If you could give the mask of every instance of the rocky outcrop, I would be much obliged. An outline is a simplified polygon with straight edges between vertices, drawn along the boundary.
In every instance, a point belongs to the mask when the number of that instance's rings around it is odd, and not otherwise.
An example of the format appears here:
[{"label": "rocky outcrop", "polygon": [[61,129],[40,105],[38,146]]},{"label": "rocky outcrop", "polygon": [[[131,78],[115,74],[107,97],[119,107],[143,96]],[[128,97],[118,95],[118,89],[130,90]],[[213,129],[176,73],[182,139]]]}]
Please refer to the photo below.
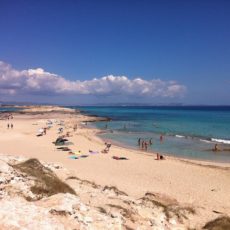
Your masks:
[{"label": "rocky outcrop", "polygon": [[93,182],[82,180],[58,164],[44,164],[35,159],[26,159],[12,156],[0,155],[0,229],[59,229],[138,229],[185,229],[192,228],[197,229],[196,222],[190,221],[196,214],[194,207],[181,206],[174,200],[161,194],[153,193],[147,193],[139,199],[135,199],[113,186],[101,186]]}]

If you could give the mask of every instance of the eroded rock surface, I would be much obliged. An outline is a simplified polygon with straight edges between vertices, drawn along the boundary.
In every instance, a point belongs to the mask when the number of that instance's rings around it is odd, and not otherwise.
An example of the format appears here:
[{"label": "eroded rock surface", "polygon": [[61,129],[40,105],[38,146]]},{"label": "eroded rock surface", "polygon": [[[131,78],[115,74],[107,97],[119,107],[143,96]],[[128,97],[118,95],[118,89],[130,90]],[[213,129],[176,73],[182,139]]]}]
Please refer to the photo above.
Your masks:
[{"label": "eroded rock surface", "polygon": [[35,230],[46,229],[96,229],[161,229],[198,229],[205,224],[194,221],[199,214],[199,210],[185,205],[179,205],[177,201],[161,194],[153,193],[149,192],[139,199],[135,199],[113,186],[101,186],[86,180],[82,180],[60,165],[51,163],[47,164],[41,163],[35,159],[26,159],[12,156],[0,155],[0,229],[31,229]]}]

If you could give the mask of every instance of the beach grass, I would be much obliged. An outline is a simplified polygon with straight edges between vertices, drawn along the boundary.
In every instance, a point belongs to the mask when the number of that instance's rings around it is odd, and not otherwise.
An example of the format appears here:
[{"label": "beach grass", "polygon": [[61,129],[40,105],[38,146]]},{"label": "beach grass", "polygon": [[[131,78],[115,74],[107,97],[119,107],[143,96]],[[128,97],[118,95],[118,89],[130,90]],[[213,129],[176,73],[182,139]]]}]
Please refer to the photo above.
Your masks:
[{"label": "beach grass", "polygon": [[31,191],[35,194],[40,196],[41,198],[45,196],[51,196],[55,194],[62,193],[68,193],[76,195],[76,192],[67,184],[63,182],[57,177],[55,173],[54,173],[48,168],[44,166],[36,159],[30,159],[28,160],[23,162],[15,165],[13,165],[14,169],[18,170],[24,173],[29,177],[33,177],[35,181],[35,185],[31,187]]}]

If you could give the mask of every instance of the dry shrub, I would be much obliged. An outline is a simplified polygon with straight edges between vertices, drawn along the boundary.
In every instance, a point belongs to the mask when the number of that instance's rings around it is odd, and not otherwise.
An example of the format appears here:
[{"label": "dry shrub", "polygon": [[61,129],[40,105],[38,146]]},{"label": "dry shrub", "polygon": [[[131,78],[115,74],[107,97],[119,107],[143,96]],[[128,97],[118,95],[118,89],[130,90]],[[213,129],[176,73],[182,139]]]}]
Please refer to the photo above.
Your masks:
[{"label": "dry shrub", "polygon": [[121,195],[128,196],[126,193],[120,190],[114,186],[105,186],[103,189],[103,191],[109,190],[112,191],[117,195]]},{"label": "dry shrub", "polygon": [[90,186],[94,188],[95,189],[97,189],[101,187],[102,186],[98,185],[94,182],[89,181],[87,180],[83,180],[75,176],[70,176],[65,179],[67,180],[78,180],[80,184]]},{"label": "dry shrub", "polygon": [[31,187],[31,191],[35,194],[39,195],[40,197],[41,198],[45,196],[51,196],[55,194],[62,193],[70,193],[76,195],[75,191],[67,184],[63,182],[57,177],[55,173],[54,173],[48,168],[44,166],[36,159],[30,159],[26,161],[12,166],[13,167],[17,170],[18,170],[26,174],[30,177],[33,177],[35,181],[35,185]]},{"label": "dry shrub", "polygon": [[166,216],[167,220],[168,220],[174,216],[176,216],[178,220],[182,223],[183,223],[183,219],[190,219],[186,216],[189,215],[193,214],[194,215],[196,213],[194,208],[190,207],[186,207],[174,206],[173,205],[171,206],[169,205],[164,208],[164,212]]},{"label": "dry shrub", "polygon": [[124,225],[122,226],[126,229],[124,230],[135,230],[135,229],[128,226],[129,225]]},{"label": "dry shrub", "polygon": [[203,229],[212,230],[229,230],[230,228],[230,217],[226,216],[222,216],[220,217],[219,217],[211,221],[210,221],[204,225]]},{"label": "dry shrub", "polygon": [[112,208],[118,209],[123,217],[124,217],[132,221],[133,222],[135,222],[135,217],[136,213],[135,215],[134,211],[131,210],[123,207],[119,205],[112,204],[108,204],[106,205]]},{"label": "dry shrub", "polygon": [[107,212],[105,208],[101,207],[97,207],[100,212],[104,214],[107,214]]},{"label": "dry shrub", "polygon": [[156,207],[162,209],[163,213],[164,212],[167,219],[168,220],[173,217],[176,216],[179,221],[183,223],[183,219],[188,219],[187,215],[195,214],[195,209],[191,207],[180,207],[176,201],[177,200],[170,199],[168,198],[158,197],[158,195],[151,193],[147,192],[149,193],[144,194],[146,195],[140,199],[144,205],[152,207]]},{"label": "dry shrub", "polygon": [[70,176],[65,179],[67,180],[80,180],[78,177],[74,176]]},{"label": "dry shrub", "polygon": [[71,214],[72,213],[67,212],[64,210],[58,210],[52,209],[48,212],[54,215],[65,216],[67,216]]}]

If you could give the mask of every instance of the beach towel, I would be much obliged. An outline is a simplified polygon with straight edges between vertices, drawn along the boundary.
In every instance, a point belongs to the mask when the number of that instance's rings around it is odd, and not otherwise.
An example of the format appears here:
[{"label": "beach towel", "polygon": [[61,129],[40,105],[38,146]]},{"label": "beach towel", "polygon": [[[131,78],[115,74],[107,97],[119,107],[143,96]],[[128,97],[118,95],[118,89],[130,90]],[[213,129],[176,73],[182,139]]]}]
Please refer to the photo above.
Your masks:
[{"label": "beach towel", "polygon": [[89,153],[92,154],[98,154],[100,152],[96,151],[89,150]]},{"label": "beach towel", "polygon": [[113,156],[112,158],[116,160],[128,160],[128,158],[124,157]]},{"label": "beach towel", "polygon": [[77,151],[73,153],[76,155],[81,155],[82,154],[81,151]]},{"label": "beach towel", "polygon": [[73,155],[69,156],[70,159],[78,159],[78,157]]}]

